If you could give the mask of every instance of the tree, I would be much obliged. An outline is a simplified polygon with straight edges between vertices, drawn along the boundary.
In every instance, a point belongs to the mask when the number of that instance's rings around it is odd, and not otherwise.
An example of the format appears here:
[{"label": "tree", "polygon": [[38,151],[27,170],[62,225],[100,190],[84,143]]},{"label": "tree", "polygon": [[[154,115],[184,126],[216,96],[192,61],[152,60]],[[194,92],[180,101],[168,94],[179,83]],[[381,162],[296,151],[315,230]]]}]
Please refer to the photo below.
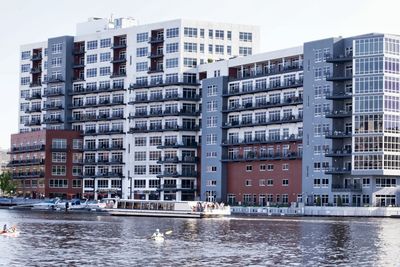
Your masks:
[{"label": "tree", "polygon": [[0,190],[6,195],[10,195],[11,193],[16,191],[16,183],[12,180],[11,173],[9,172],[5,172],[1,174],[0,175]]}]

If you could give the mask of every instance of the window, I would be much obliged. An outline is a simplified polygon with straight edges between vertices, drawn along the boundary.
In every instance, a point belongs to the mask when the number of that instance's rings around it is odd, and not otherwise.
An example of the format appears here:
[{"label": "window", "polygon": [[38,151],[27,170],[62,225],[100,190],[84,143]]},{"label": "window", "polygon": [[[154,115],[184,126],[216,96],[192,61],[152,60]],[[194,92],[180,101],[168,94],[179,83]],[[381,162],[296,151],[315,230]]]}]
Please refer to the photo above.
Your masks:
[{"label": "window", "polygon": [[146,173],[146,165],[135,165],[134,168],[134,174],[137,175],[145,175]]},{"label": "window", "polygon": [[246,165],[246,170],[247,172],[251,172],[253,168],[252,169],[252,165]]},{"label": "window", "polygon": [[252,180],[248,179],[246,179],[245,182],[245,186],[252,186]]},{"label": "window", "polygon": [[136,151],[134,155],[135,156],[134,159],[136,161],[146,161],[146,151]]},{"label": "window", "polygon": [[30,64],[25,64],[21,65],[21,71],[22,73],[27,72],[31,71],[30,70]]},{"label": "window", "polygon": [[100,48],[106,48],[111,46],[111,39],[109,38],[105,38],[107,39],[101,39],[100,42]]},{"label": "window", "polygon": [[250,32],[239,32],[239,40],[245,42],[252,42],[252,33]]},{"label": "window", "polygon": [[61,43],[55,43],[57,44],[52,44],[51,49],[52,54],[59,54],[61,53],[63,48],[63,44]]},{"label": "window", "polygon": [[211,44],[210,43],[208,47],[208,51],[211,55],[213,52],[213,45]]},{"label": "window", "polygon": [[197,43],[191,43],[185,42],[184,45],[184,51],[187,52],[197,52]]},{"label": "window", "polygon": [[31,55],[31,51],[22,51],[21,54],[21,60],[23,60],[30,59]]},{"label": "window", "polygon": [[75,188],[81,188],[82,186],[82,180],[80,179],[73,179],[72,182],[72,187]]},{"label": "window", "polygon": [[167,43],[166,46],[166,51],[167,55],[169,53],[175,53],[179,51],[179,44],[177,43]]},{"label": "window", "polygon": [[224,54],[224,46],[222,45],[215,45],[215,53],[218,54]]},{"label": "window", "polygon": [[110,75],[111,69],[110,71],[110,67],[100,67],[99,70],[100,76],[106,76]]},{"label": "window", "polygon": [[49,182],[49,187],[52,188],[67,188],[68,186],[68,180],[64,179],[50,179]]},{"label": "window", "polygon": [[282,182],[282,186],[289,186],[289,180],[287,179],[283,179]]},{"label": "window", "polygon": [[231,31],[227,31],[227,38],[228,40],[232,40],[232,32]]},{"label": "window", "polygon": [[55,176],[65,176],[66,174],[66,166],[64,165],[53,165],[52,168],[52,175]]},{"label": "window", "polygon": [[259,182],[259,186],[265,186],[266,185],[265,180],[266,179],[260,179]]},{"label": "window", "polygon": [[209,145],[215,145],[217,142],[217,135],[215,134],[207,134],[206,137],[206,144]]},{"label": "window", "polygon": [[207,166],[206,171],[209,172],[216,172],[217,171],[217,167],[215,166]]},{"label": "window", "polygon": [[136,71],[147,71],[148,69],[148,62],[137,62],[136,65]]},{"label": "window", "polygon": [[187,67],[196,67],[197,65],[197,59],[195,58],[184,58],[184,66]]},{"label": "window", "polygon": [[224,38],[224,31],[222,30],[215,30],[215,37],[216,39],[220,39],[223,40]]},{"label": "window", "polygon": [[66,149],[67,147],[67,140],[65,139],[54,139],[56,138],[52,139],[52,148],[55,149]]},{"label": "window", "polygon": [[184,36],[187,37],[197,37],[197,28],[195,28],[185,27],[184,30]]},{"label": "window", "polygon": [[142,33],[138,33],[137,35],[137,39],[136,41],[137,43],[146,42],[149,40],[148,33],[146,32]]},{"label": "window", "polygon": [[83,175],[82,174],[82,167],[80,166],[73,166],[72,171],[72,175],[76,177],[79,176]]},{"label": "window", "polygon": [[260,164],[259,169],[261,171],[266,171],[266,165],[264,164]]},{"label": "window", "polygon": [[272,164],[268,164],[267,167],[268,172],[269,171],[273,171],[274,169],[274,165]]},{"label": "window", "polygon": [[96,40],[92,41],[88,41],[87,44],[87,50],[92,50],[97,49],[98,45],[98,41]]},{"label": "window", "polygon": [[217,127],[217,117],[215,116],[209,116],[211,117],[207,117],[207,127],[209,128],[213,128]]},{"label": "window", "polygon": [[21,77],[20,84],[22,85],[26,85],[30,83],[30,77]]},{"label": "window", "polygon": [[97,68],[90,68],[92,69],[87,69],[86,72],[86,76],[87,78],[96,77],[97,75]]},{"label": "window", "polygon": [[288,163],[284,163],[283,165],[282,163],[282,170],[287,171],[289,170],[289,164]]},{"label": "window", "polygon": [[62,64],[62,58],[60,57],[55,57],[51,59],[51,63],[52,67],[60,67]]},{"label": "window", "polygon": [[65,163],[66,161],[66,152],[52,152],[52,162],[55,163]]},{"label": "window", "polygon": [[217,152],[216,151],[212,151],[210,152],[206,152],[206,157],[209,158],[216,158],[217,156]]},{"label": "window", "polygon": [[216,85],[209,85],[207,88],[207,96],[217,96],[217,89]]},{"label": "window", "polygon": [[217,181],[215,180],[206,180],[206,186],[216,186],[217,185]]},{"label": "window", "polygon": [[87,55],[86,62],[88,64],[92,64],[97,62],[97,54],[90,54],[92,55]]},{"label": "window", "polygon": [[111,60],[111,54],[110,52],[106,52],[104,53],[100,53],[100,62],[107,62]]},{"label": "window", "polygon": [[208,101],[207,104],[207,112],[213,112],[217,111],[217,100],[212,100],[214,101]]},{"label": "window", "polygon": [[273,186],[274,182],[273,179],[267,179],[267,186]]},{"label": "window", "polygon": [[252,55],[252,48],[250,47],[239,47],[239,55],[241,56],[245,56]]},{"label": "window", "polygon": [[177,68],[178,66],[178,58],[169,58],[171,59],[166,59],[166,68]]},{"label": "window", "polygon": [[166,38],[172,38],[179,37],[179,28],[168,28],[170,29],[166,29]]},{"label": "window", "polygon": [[139,57],[144,57],[148,55],[148,48],[146,47],[140,47],[142,48],[137,48],[136,52],[136,56]]}]

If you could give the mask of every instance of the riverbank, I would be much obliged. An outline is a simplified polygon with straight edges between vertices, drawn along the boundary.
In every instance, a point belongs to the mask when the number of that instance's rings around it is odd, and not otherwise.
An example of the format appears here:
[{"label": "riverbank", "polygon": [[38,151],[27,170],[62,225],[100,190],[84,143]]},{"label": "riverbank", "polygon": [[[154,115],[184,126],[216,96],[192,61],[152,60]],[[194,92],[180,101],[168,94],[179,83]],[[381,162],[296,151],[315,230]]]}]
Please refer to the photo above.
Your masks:
[{"label": "riverbank", "polygon": [[289,207],[250,207],[232,206],[231,209],[232,215],[251,215],[258,216],[256,215],[267,216],[316,216],[347,217],[396,217],[400,218],[400,207],[323,207],[311,206]]}]

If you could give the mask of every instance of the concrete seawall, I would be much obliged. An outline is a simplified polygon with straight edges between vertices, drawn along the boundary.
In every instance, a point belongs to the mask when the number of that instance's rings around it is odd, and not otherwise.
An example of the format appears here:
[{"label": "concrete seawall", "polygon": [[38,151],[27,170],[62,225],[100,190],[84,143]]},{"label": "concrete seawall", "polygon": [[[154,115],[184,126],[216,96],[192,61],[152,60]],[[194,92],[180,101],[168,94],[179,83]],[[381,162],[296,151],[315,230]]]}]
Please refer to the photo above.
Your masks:
[{"label": "concrete seawall", "polygon": [[349,217],[400,217],[400,207],[318,207],[314,206],[294,207],[246,207],[234,206],[230,208],[233,215],[250,215],[273,216],[326,216]]}]

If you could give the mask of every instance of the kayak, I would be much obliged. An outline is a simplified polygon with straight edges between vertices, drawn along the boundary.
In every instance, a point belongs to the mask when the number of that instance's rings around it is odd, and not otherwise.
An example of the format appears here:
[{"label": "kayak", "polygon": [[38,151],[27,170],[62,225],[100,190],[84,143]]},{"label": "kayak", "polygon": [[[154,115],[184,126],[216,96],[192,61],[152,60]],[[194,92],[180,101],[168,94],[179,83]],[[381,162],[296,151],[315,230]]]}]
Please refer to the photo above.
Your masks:
[{"label": "kayak", "polygon": [[162,236],[154,236],[156,237],[152,237],[152,240],[159,242],[162,242],[166,239]]},{"label": "kayak", "polygon": [[19,236],[20,232],[18,231],[13,231],[15,232],[10,232],[0,233],[1,236],[11,237],[15,237]]}]

